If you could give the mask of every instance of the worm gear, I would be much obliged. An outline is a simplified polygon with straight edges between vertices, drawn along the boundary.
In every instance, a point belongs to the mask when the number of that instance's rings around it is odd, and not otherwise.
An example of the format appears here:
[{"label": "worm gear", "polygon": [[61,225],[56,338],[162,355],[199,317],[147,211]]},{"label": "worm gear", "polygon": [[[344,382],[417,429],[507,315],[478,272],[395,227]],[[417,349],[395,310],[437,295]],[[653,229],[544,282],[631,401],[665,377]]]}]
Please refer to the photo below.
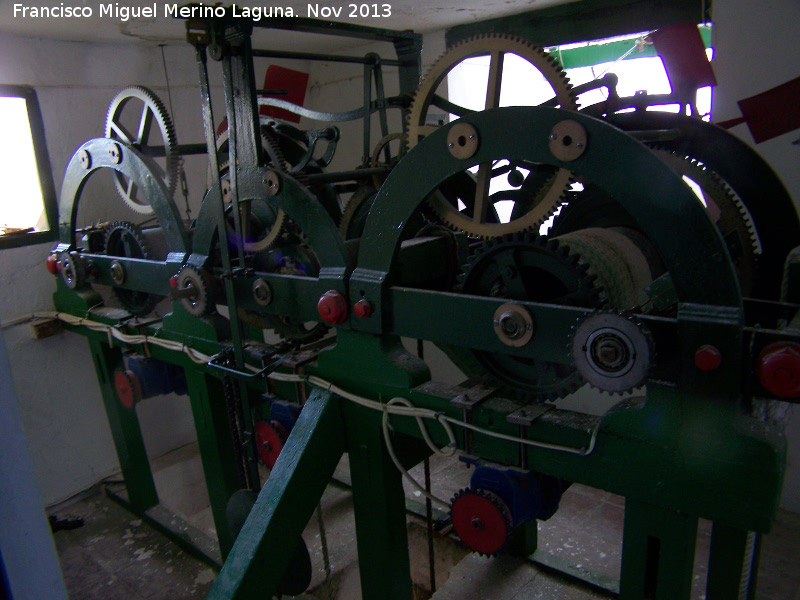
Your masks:
[{"label": "worm gear", "polygon": [[[601,303],[601,290],[596,281],[596,277],[587,273],[588,266],[580,261],[580,256],[558,241],[529,234],[512,234],[483,243],[470,260],[461,276],[458,291],[473,295],[583,307],[599,307]],[[497,353],[474,351],[474,357],[504,391],[535,399],[550,400],[562,397],[576,390],[583,382],[572,365]]]},{"label": "worm gear", "polygon": [[[140,228],[135,224],[128,222],[115,222],[108,228],[105,239],[105,254],[109,256],[142,259],[151,258],[148,243]],[[153,310],[161,297],[144,292],[114,287],[112,292],[122,305],[131,313],[137,316],[144,316]]]},{"label": "worm gear", "polygon": [[[110,102],[105,124],[105,137],[123,142],[131,146],[146,155],[151,155],[159,169],[158,173],[171,195],[174,191],[176,185],[180,158],[177,152],[176,135],[172,121],[162,101],[149,89],[141,86],[131,86],[120,91]],[[140,191],[132,180],[116,170],[113,175],[116,188],[126,205],[139,214],[148,215],[153,213],[148,200]],[[154,134],[153,129],[154,121],[159,135]]]},{"label": "worm gear", "polygon": [[644,384],[654,358],[654,350],[652,336],[645,326],[632,318],[622,314],[606,312],[598,312],[583,319],[575,327],[569,349],[578,372],[589,384],[602,391],[614,393],[623,393],[634,389]]},{"label": "worm gear", "polygon": [[[428,204],[443,222],[456,229],[485,239],[509,233],[534,230],[553,213],[572,180],[569,170],[538,164],[513,165],[483,164],[478,167],[476,182],[470,173],[459,174],[456,179],[447,182],[428,198]],[[460,117],[473,111],[452,104],[436,94],[437,88],[454,67],[468,59],[483,56],[490,56],[489,77],[485,109],[500,107],[504,58],[506,54],[519,56],[541,73],[552,88],[554,97],[545,103],[569,110],[578,110],[575,95],[563,70],[543,49],[520,38],[506,35],[489,34],[470,38],[446,51],[434,65],[423,80],[414,97],[408,115],[408,145],[411,149],[424,137],[438,128],[427,123],[429,108],[434,106]],[[502,201],[512,201],[513,207],[508,221],[500,221],[496,207]],[[504,189],[489,196],[489,181],[509,173],[508,185],[501,183],[500,187]]]},{"label": "worm gear", "polygon": [[511,513],[506,503],[495,493],[482,489],[473,490],[466,488],[458,492],[454,497],[451,504],[451,518],[454,529],[465,544],[473,550],[487,556],[495,555],[505,547],[511,537],[512,525]]},{"label": "worm gear", "polygon": [[215,286],[212,277],[206,270],[189,265],[184,265],[179,271],[177,275],[176,293],[180,295],[181,302],[185,310],[193,316],[200,317],[213,313],[215,309]]}]

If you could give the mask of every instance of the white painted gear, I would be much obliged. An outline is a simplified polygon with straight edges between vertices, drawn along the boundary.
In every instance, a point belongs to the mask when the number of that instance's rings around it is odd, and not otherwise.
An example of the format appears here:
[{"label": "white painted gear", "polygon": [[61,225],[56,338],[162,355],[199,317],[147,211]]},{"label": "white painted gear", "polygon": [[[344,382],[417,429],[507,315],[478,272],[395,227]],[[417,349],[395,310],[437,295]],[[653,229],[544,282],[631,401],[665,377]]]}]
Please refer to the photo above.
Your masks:
[{"label": "white painted gear", "polygon": [[[514,54],[524,59],[543,75],[554,91],[554,102],[565,110],[578,110],[576,96],[563,70],[553,57],[537,46],[519,37],[500,34],[485,34],[468,39],[454,46],[443,54],[431,68],[416,91],[410,107],[407,122],[407,142],[409,149],[413,148],[420,140],[438,127],[426,124],[429,108],[438,102],[436,92],[437,88],[455,66],[469,58],[489,55],[491,59],[489,79],[496,79],[496,94],[488,94],[486,109],[499,106],[502,74],[495,66],[501,64],[499,57],[505,54]],[[537,184],[525,201],[526,209],[506,223],[496,222],[482,218],[476,219],[465,211],[476,202],[463,202],[467,209],[460,211],[456,202],[440,189],[433,193],[426,201],[441,220],[453,228],[484,239],[520,232],[535,230],[551,216],[562,202],[562,198],[573,180],[572,175],[567,169],[553,169],[553,173]],[[480,169],[487,169],[489,165],[482,165]]]},{"label": "white painted gear", "polygon": [[[140,86],[130,86],[117,93],[110,103],[105,122],[105,137],[119,141],[131,146],[146,155],[150,152],[153,120],[157,126],[161,139],[157,146],[163,148],[163,155],[153,158],[161,171],[153,174],[161,178],[171,196],[177,184],[180,157],[177,152],[177,144],[174,126],[167,110],[156,94],[147,88]],[[118,192],[127,206],[137,213],[147,215],[154,213],[152,207],[132,180],[119,172],[114,171],[114,182]],[[131,114],[131,109],[125,110],[131,101],[135,101],[133,106],[140,106],[135,132],[129,129],[130,123],[134,123],[137,119],[123,118],[123,113]]]},{"label": "white painted gear", "polygon": [[597,389],[615,394],[620,394],[636,389],[644,384],[654,360],[655,350],[652,336],[646,327],[633,318],[623,314],[608,312],[597,312],[578,322],[574,328],[569,348],[577,371],[584,380]]}]

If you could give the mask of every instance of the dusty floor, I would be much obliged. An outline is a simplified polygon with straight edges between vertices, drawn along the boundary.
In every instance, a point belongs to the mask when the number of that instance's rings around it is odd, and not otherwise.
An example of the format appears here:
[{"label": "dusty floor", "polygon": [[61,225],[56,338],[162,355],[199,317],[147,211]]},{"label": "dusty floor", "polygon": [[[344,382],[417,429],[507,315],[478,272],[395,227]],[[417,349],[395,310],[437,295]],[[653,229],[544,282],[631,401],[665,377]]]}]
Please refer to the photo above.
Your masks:
[{"label": "dusty floor", "polygon": [[[71,600],[179,600],[205,597],[217,572],[205,562],[188,555],[145,522],[123,509],[99,488],[90,495],[54,511],[59,518],[82,518],[85,526],[54,534]],[[581,583],[518,558],[504,555],[488,559],[466,551],[452,536],[435,534],[436,600],[521,600],[534,599],[581,600],[616,597],[607,591]],[[574,571],[601,583],[612,584],[619,572],[624,500],[611,494],[576,485],[567,490],[558,513],[548,521],[539,524],[539,550],[550,564],[572,565]],[[354,536],[351,493],[344,485],[330,485],[322,499],[322,527],[316,513],[303,534],[312,558],[312,584],[305,597],[323,600],[358,600],[361,596]],[[153,468],[162,503],[204,533],[214,534],[195,447],[188,447],[155,462]],[[800,570],[795,562],[800,554],[800,515],[780,512],[774,532],[764,540],[757,600],[800,600]],[[410,554],[417,599],[431,598],[427,539],[424,519],[409,515]],[[453,460],[432,461],[433,492],[446,499],[467,483],[470,472]],[[703,600],[704,566],[710,535],[708,523],[701,523],[698,539],[695,591],[692,598]],[[411,472],[421,479],[420,467]]]}]

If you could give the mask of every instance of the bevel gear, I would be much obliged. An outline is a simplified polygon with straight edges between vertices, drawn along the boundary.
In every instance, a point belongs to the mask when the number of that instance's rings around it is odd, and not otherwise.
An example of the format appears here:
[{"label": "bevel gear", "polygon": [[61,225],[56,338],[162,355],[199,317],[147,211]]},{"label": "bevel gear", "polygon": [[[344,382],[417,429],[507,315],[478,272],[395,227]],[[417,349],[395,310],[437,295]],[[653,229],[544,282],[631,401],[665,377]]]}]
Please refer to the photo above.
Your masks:
[{"label": "bevel gear", "polygon": [[695,159],[666,150],[655,148],[656,154],[677,174],[695,183],[703,193],[702,201],[710,216],[717,226],[730,253],[742,290],[743,295],[747,296],[751,292],[760,253],[760,244],[754,224],[747,209],[742,201],[724,181],[717,174]]},{"label": "bevel gear", "polygon": [[[592,308],[602,306],[601,290],[594,276],[587,273],[588,265],[582,263],[579,255],[571,251],[567,245],[554,240],[530,234],[511,234],[482,243],[464,268],[457,291],[473,295]],[[504,354],[473,350],[474,358],[496,381],[496,385],[508,393],[543,400],[554,400],[575,391],[583,382],[572,364],[565,364]]]},{"label": "bevel gear", "polygon": [[177,275],[176,291],[180,293],[189,289],[191,293],[180,298],[183,307],[192,316],[201,317],[212,313],[216,310],[215,295],[215,285],[211,275],[204,269],[195,267],[187,264],[180,269]]},{"label": "bevel gear", "polygon": [[[140,228],[132,222],[113,222],[106,232],[104,249],[105,255],[128,258],[145,259],[150,258],[148,244]],[[144,292],[115,287],[111,290],[122,305],[132,314],[139,316],[143,316],[151,312],[159,301],[161,297]]]},{"label": "bevel gear", "polygon": [[[426,200],[428,204],[443,222],[458,230],[486,239],[510,233],[533,230],[538,227],[555,211],[573,178],[569,170],[538,164],[512,165],[503,170],[495,165],[479,165],[478,182],[513,171],[519,180],[512,188],[497,192],[488,198],[489,209],[483,214],[476,214],[475,206],[487,204],[486,199],[477,197],[487,194],[488,186],[475,182],[471,173],[462,174],[472,181],[472,186],[466,186],[463,181],[448,181]],[[436,94],[436,89],[454,67],[466,59],[486,55],[490,56],[490,80],[496,83],[490,86],[485,109],[500,106],[503,55],[513,54],[523,58],[542,74],[553,90],[555,97],[546,103],[570,110],[577,110],[576,97],[563,70],[554,59],[541,48],[517,37],[498,34],[485,34],[468,39],[452,47],[441,56],[426,75],[415,94],[408,114],[407,129],[408,147],[412,148],[423,138],[438,127],[427,124],[428,109],[433,105],[461,117],[471,112],[446,101]],[[501,222],[495,210],[495,203],[511,200],[514,204],[509,222]],[[519,166],[530,172],[523,177]]]},{"label": "bevel gear", "polygon": [[[174,192],[178,177],[178,170],[180,158],[177,152],[177,144],[175,130],[167,109],[155,93],[143,86],[130,86],[117,93],[110,103],[105,123],[105,137],[123,142],[131,146],[147,156],[157,149],[159,154],[151,156],[161,170],[156,174],[161,177],[170,195]],[[148,199],[141,194],[133,181],[118,171],[114,171],[114,183],[121,197],[128,207],[139,214],[148,215],[153,212]],[[151,136],[153,121],[157,125],[161,140],[156,146],[151,143]],[[125,111],[125,108],[133,105],[142,106],[138,111]],[[138,120],[123,117],[123,112],[138,116]],[[132,124],[136,127],[136,132],[130,129]]]},{"label": "bevel gear", "polygon": [[454,529],[464,543],[473,550],[487,556],[495,555],[505,547],[511,537],[512,525],[511,513],[507,505],[496,493],[483,489],[475,489],[465,488],[456,493],[452,500],[450,514]]},{"label": "bevel gear", "polygon": [[599,390],[614,393],[622,393],[630,391],[644,384],[651,366],[654,362],[654,345],[652,336],[645,326],[630,316],[611,312],[598,312],[583,319],[576,324],[569,347],[577,371],[588,383]]}]

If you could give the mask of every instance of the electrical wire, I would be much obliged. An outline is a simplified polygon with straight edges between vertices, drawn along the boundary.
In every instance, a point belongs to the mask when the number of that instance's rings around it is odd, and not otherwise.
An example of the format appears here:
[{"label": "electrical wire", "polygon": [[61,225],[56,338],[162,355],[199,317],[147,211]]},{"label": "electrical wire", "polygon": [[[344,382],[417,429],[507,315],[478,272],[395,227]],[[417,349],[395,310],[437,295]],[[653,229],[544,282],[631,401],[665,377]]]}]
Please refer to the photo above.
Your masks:
[{"label": "electrical wire", "polygon": [[[539,448],[584,456],[588,456],[594,450],[599,429],[599,424],[594,428],[588,446],[583,448],[549,443],[505,434],[483,428],[448,416],[443,412],[415,406],[406,398],[396,397],[386,402],[368,399],[348,391],[318,376],[291,373],[273,372],[266,376],[274,381],[297,383],[303,382],[328,391],[346,400],[370,409],[382,412],[382,431],[387,450],[392,461],[415,490],[441,507],[449,510],[450,504],[428,492],[401,464],[391,443],[389,416],[394,415],[414,418],[425,442],[433,453],[448,457],[455,454],[457,447],[456,438],[452,426],[458,426],[489,437]],[[74,326],[81,326],[93,331],[108,333],[110,343],[115,339],[126,344],[137,345],[149,344],[186,354],[195,364],[207,364],[216,357],[204,354],[183,343],[142,334],[128,334],[112,326],[62,312],[39,312],[17,318],[2,326],[3,328],[18,325],[34,318],[53,318]],[[439,423],[446,433],[449,443],[440,449],[431,437],[423,419],[433,420]],[[253,372],[260,371],[256,366],[246,365]]]}]

